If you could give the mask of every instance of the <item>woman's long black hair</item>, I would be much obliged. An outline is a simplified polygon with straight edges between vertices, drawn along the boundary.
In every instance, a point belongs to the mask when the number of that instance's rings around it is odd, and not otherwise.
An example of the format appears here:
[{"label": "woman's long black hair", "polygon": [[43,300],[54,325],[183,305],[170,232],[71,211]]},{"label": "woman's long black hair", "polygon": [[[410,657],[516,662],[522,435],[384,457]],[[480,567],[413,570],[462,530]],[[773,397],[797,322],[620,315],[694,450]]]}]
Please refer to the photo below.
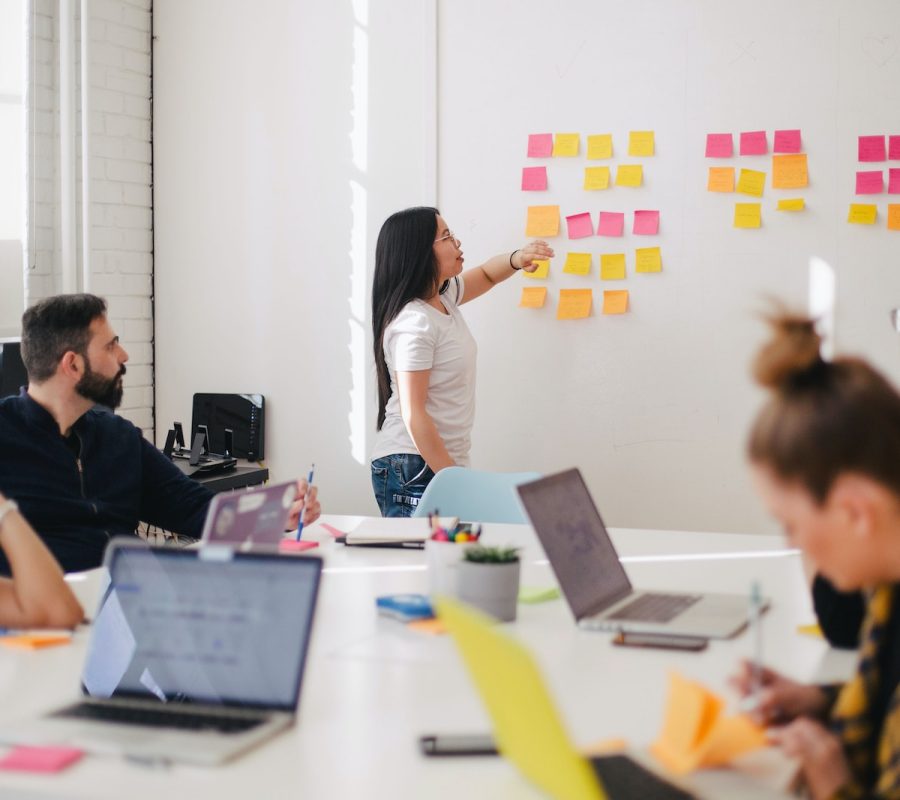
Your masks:
[{"label": "woman's long black hair", "polygon": [[391,393],[391,381],[383,350],[384,330],[410,300],[432,296],[437,287],[438,269],[433,248],[436,235],[438,210],[430,207],[415,207],[394,213],[383,224],[377,240],[372,295],[373,346],[377,377],[379,406],[376,429],[381,430],[384,422],[386,406]]}]

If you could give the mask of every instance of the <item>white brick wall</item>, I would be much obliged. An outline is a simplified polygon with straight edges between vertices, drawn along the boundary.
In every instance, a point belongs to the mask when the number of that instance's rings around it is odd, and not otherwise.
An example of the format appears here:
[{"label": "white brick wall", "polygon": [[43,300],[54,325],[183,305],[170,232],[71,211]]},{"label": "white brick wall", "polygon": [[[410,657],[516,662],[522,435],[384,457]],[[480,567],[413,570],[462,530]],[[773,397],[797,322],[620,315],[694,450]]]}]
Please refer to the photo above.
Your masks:
[{"label": "white brick wall", "polygon": [[[110,318],[130,355],[122,413],[154,438],[153,395],[151,93],[151,65],[150,42],[151,0],[89,0],[91,41],[90,45],[91,117],[91,290],[107,298]],[[29,118],[29,148],[34,141],[28,160],[29,209],[26,290],[29,303],[61,291],[59,240],[59,174],[58,71],[59,35],[58,3],[53,0],[30,0],[28,16],[29,40],[34,58],[29,58]],[[76,64],[76,87],[79,110],[77,151],[80,157],[80,64]],[[80,262],[81,234],[81,177],[76,192],[79,200],[78,242]],[[76,30],[80,35],[80,20],[76,20]]]}]

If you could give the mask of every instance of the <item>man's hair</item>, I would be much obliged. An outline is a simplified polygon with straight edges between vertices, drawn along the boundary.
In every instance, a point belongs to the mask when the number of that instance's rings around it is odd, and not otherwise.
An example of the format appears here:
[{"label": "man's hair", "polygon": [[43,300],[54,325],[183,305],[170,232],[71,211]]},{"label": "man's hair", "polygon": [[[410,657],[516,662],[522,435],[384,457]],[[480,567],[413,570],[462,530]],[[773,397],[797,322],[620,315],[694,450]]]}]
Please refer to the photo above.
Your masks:
[{"label": "man's hair", "polygon": [[106,313],[107,305],[104,299],[91,294],[68,294],[54,296],[40,301],[26,310],[22,319],[21,355],[30,381],[40,383],[53,376],[61,359],[66,352],[73,351],[85,357],[90,337],[89,327],[92,322]]}]

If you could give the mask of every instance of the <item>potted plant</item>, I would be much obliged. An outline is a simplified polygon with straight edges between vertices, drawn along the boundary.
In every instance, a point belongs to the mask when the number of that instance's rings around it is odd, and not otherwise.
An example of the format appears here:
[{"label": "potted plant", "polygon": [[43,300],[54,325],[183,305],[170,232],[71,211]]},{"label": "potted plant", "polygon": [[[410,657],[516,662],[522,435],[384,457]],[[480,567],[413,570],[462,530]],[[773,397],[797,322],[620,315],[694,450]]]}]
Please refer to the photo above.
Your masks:
[{"label": "potted plant", "polygon": [[467,549],[458,567],[457,588],[459,599],[478,608],[502,621],[514,621],[516,618],[520,571],[520,561],[518,548],[485,547],[480,545]]}]

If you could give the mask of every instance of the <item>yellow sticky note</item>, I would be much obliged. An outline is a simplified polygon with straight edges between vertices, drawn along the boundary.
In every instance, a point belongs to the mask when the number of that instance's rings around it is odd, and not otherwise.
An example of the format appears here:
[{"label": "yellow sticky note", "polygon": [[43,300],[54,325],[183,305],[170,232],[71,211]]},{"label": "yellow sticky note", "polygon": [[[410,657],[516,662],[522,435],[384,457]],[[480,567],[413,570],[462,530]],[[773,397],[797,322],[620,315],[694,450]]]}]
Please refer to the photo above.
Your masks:
[{"label": "yellow sticky note", "polygon": [[630,131],[629,138],[628,155],[633,156],[641,157],[654,155],[654,131]]},{"label": "yellow sticky note", "polygon": [[601,266],[601,279],[606,280],[621,280],[626,278],[626,261],[624,252],[615,254],[601,254],[600,258]]},{"label": "yellow sticky note", "polygon": [[635,250],[636,258],[636,262],[635,269],[637,273],[653,273],[662,271],[661,252],[660,247],[651,247],[649,248],[639,248]]},{"label": "yellow sticky note", "polygon": [[591,253],[585,253],[569,252],[567,254],[563,269],[564,273],[583,275],[589,275],[591,267]]},{"label": "yellow sticky note", "polygon": [[877,216],[877,205],[873,204],[851,204],[850,207],[847,221],[852,224],[875,224]]},{"label": "yellow sticky note", "polygon": [[531,237],[552,237],[558,235],[560,221],[558,205],[549,205],[547,206],[529,206],[527,215],[526,236]]},{"label": "yellow sticky note", "polygon": [[735,209],[733,226],[736,228],[757,228],[761,227],[761,204],[757,203],[735,203]]},{"label": "yellow sticky note", "polygon": [[583,188],[586,190],[602,190],[607,189],[609,185],[610,175],[609,167],[605,166],[599,167],[586,167],[584,175],[584,184]]},{"label": "yellow sticky note", "polygon": [[773,188],[800,188],[808,186],[808,167],[806,154],[792,154],[788,155],[774,155],[772,161],[773,165],[772,182]]},{"label": "yellow sticky note", "polygon": [[519,307],[526,308],[542,308],[545,303],[547,292],[547,287],[543,286],[527,287],[522,287],[522,292]]},{"label": "yellow sticky note", "polygon": [[552,154],[555,157],[572,157],[577,156],[579,151],[580,135],[576,133],[557,133],[554,138],[554,142]]},{"label": "yellow sticky note", "polygon": [[900,230],[900,204],[887,204],[888,213],[887,226],[889,230]]},{"label": "yellow sticky note", "polygon": [[603,309],[602,313],[605,315],[614,315],[627,313],[628,309],[629,294],[628,290],[605,290],[603,293]]},{"label": "yellow sticky note", "polygon": [[549,274],[550,260],[548,259],[536,259],[531,263],[537,265],[537,269],[531,272],[525,270],[521,270],[521,273],[524,277],[534,279],[547,279]]},{"label": "yellow sticky note", "polygon": [[587,140],[587,145],[588,149],[587,158],[592,160],[601,159],[607,159],[612,157],[613,153],[612,134],[597,134],[595,135],[588,135]]},{"label": "yellow sticky note", "polygon": [[791,198],[789,199],[783,199],[778,201],[777,210],[782,211],[801,211],[805,209],[805,202],[804,198]]},{"label": "yellow sticky note", "polygon": [[763,195],[766,174],[760,171],[745,169],[741,169],[737,185],[737,192],[754,196],[759,197]]},{"label": "yellow sticky note", "polygon": [[811,623],[809,624],[799,625],[796,630],[799,634],[821,639],[825,638],[822,631],[818,623]]},{"label": "yellow sticky note", "polygon": [[592,289],[561,289],[560,292],[557,314],[557,320],[570,319],[578,319],[590,316],[592,304]]},{"label": "yellow sticky note", "polygon": [[713,192],[724,192],[729,193],[734,191],[735,181],[735,172],[733,167],[710,167],[709,170],[707,190]]},{"label": "yellow sticky note", "polygon": [[615,186],[638,187],[642,185],[642,165],[620,165],[617,170]]}]

